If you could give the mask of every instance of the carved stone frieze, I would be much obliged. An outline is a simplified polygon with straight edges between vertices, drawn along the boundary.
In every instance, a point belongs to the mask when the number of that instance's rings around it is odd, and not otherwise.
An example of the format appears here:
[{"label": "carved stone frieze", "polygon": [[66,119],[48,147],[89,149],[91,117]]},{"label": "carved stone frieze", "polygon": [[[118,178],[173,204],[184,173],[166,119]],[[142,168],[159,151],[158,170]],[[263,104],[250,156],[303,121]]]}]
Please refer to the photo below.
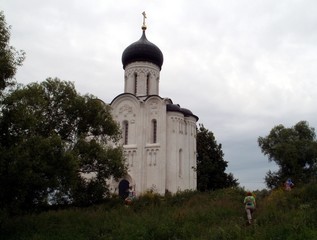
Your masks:
[{"label": "carved stone frieze", "polygon": [[158,113],[158,101],[156,100],[154,100],[149,103],[150,113],[152,115],[157,115]]},{"label": "carved stone frieze", "polygon": [[126,159],[128,164],[128,166],[133,167],[134,165],[137,153],[137,151],[135,150],[125,150],[124,153]]},{"label": "carved stone frieze", "polygon": [[148,165],[151,166],[156,166],[157,164],[157,157],[159,150],[160,149],[148,149],[147,152]]},{"label": "carved stone frieze", "polygon": [[120,107],[118,112],[120,113],[118,114],[126,114],[133,113],[133,110],[132,106],[128,105],[129,104],[125,104],[121,107]]},{"label": "carved stone frieze", "polygon": [[125,78],[129,78],[132,74],[132,77],[135,73],[139,74],[144,73],[144,74],[148,74],[148,73],[155,78],[159,77],[158,76],[158,72],[155,70],[143,67],[144,68],[132,68],[125,71]]}]

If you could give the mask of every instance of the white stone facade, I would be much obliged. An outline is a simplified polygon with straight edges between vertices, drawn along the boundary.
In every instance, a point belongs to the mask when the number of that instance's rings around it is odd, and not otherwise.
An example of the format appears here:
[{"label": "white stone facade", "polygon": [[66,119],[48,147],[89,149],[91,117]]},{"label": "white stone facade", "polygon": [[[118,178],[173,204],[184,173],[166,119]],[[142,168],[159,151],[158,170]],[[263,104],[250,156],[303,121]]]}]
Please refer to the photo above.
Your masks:
[{"label": "white stone facade", "polygon": [[[150,62],[142,61],[136,61],[125,66],[124,83],[124,92],[116,97],[111,103],[113,117],[120,125],[122,129],[122,142],[128,166],[128,174],[118,181],[110,180],[110,188],[113,192],[122,194],[129,185],[137,194],[141,194],[147,191],[152,190],[157,193],[162,194],[169,192],[174,193],[188,189],[196,190],[196,173],[194,169],[196,166],[196,123],[198,119],[195,115],[180,111],[182,108],[178,105],[174,104],[170,98],[163,98],[159,96],[160,67]],[[168,106],[169,105],[176,108],[174,109]]]}]

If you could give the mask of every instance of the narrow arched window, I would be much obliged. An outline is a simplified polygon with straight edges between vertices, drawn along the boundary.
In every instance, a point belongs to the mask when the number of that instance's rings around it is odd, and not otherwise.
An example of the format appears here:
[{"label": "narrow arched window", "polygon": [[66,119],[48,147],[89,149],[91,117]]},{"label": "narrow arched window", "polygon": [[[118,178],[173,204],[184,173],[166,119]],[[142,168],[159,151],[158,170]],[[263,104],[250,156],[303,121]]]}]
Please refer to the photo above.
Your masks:
[{"label": "narrow arched window", "polygon": [[151,123],[152,127],[151,125],[151,139],[152,143],[157,143],[157,122],[154,118]]},{"label": "narrow arched window", "polygon": [[127,145],[128,143],[128,136],[129,126],[128,121],[123,121],[123,141],[124,145]]},{"label": "narrow arched window", "polygon": [[150,73],[147,74],[146,83],[146,94],[149,95],[150,83]]},{"label": "narrow arched window", "polygon": [[134,73],[134,93],[136,96],[137,92],[137,73]]},{"label": "narrow arched window", "polygon": [[184,164],[182,163],[183,159],[182,160],[183,156],[182,157],[183,153],[182,149],[180,149],[179,152],[179,177],[182,177],[183,171],[183,166],[182,165]]},{"label": "narrow arched window", "polygon": [[127,88],[128,84],[127,85],[128,79],[128,77],[125,73],[124,80],[125,78],[124,88],[124,92],[127,92]]}]

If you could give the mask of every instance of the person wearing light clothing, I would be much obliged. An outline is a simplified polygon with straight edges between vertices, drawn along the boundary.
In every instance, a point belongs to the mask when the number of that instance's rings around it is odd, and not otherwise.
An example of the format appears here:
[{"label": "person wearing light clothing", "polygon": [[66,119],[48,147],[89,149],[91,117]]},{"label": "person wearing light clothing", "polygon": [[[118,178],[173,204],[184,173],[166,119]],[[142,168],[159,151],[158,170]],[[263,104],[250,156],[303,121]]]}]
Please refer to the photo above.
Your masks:
[{"label": "person wearing light clothing", "polygon": [[256,208],[256,202],[255,198],[251,192],[247,192],[247,196],[244,199],[245,208],[247,215],[248,223],[251,224],[252,222],[252,215]]}]

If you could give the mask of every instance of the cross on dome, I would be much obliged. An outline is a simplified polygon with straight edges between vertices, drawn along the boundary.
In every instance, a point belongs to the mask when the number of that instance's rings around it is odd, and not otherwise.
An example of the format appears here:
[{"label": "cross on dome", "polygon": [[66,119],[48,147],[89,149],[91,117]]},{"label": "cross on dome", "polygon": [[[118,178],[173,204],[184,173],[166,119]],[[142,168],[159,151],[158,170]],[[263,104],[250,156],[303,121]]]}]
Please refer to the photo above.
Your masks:
[{"label": "cross on dome", "polygon": [[146,17],[147,19],[145,11],[142,13],[143,17],[143,22],[142,29],[144,32],[147,28],[145,22]]}]

